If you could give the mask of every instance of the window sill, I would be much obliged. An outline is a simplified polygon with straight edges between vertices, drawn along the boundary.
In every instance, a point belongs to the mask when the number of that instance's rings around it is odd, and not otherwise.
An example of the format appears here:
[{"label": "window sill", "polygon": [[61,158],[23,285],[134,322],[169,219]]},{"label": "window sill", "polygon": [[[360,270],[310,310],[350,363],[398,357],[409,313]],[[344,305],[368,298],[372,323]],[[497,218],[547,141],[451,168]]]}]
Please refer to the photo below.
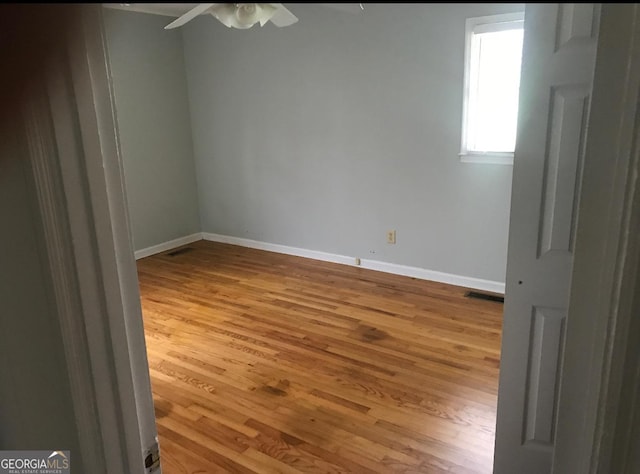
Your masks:
[{"label": "window sill", "polygon": [[506,165],[513,165],[514,159],[514,153],[498,152],[489,152],[485,153],[477,152],[468,152],[464,153],[459,153],[460,162],[467,163],[497,164]]}]

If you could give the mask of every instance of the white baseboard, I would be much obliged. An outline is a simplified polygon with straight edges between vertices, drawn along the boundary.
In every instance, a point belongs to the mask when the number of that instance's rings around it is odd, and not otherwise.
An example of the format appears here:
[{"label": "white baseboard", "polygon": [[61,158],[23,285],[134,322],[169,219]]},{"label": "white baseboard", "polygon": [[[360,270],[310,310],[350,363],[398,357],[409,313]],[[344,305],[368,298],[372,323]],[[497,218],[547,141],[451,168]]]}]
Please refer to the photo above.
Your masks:
[{"label": "white baseboard", "polygon": [[505,283],[446,273],[414,267],[367,259],[361,259],[358,266],[357,258],[335,254],[269,243],[242,238],[210,233],[202,233],[202,239],[217,242],[230,244],[308,258],[353,266],[432,281],[485,291],[504,294],[505,288]]},{"label": "white baseboard", "polygon": [[324,261],[342,264],[351,265],[355,265],[355,258],[329,253],[269,243],[242,238],[217,234],[207,233],[203,233],[202,238],[206,240],[236,245],[279,253],[309,258]]},{"label": "white baseboard", "polygon": [[202,233],[195,233],[190,235],[182,237],[146,248],[135,251],[134,255],[136,260],[146,257],[169,250],[198,241],[203,239]]},{"label": "white baseboard", "polygon": [[502,294],[505,292],[505,283],[452,274],[415,267],[396,264],[372,260],[362,259],[360,267],[390,273],[412,277],[420,279],[438,282],[479,290]]}]

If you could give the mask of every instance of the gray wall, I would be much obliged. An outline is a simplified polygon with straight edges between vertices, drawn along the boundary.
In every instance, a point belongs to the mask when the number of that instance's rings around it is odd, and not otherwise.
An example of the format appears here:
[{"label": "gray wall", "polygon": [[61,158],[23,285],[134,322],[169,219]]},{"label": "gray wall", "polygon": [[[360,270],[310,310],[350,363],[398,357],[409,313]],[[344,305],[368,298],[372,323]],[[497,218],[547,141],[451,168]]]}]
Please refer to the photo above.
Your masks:
[{"label": "gray wall", "polygon": [[200,231],[200,226],[184,63],[181,30],[166,31],[162,28],[168,23],[167,17],[105,9],[104,14],[114,86],[119,134],[124,166],[130,218],[135,250],[141,249]]},{"label": "gray wall", "polygon": [[[281,30],[270,25],[249,30],[229,30],[208,15],[196,19],[184,29],[184,44],[201,218],[204,231],[388,262],[497,281],[505,280],[511,177],[511,166],[460,163],[457,155],[460,147],[465,17],[524,10],[523,5],[459,4],[387,5],[367,3],[364,15],[352,15],[313,5],[292,5],[290,9],[300,17],[299,23]],[[386,244],[386,230],[397,229],[397,245]]]}]

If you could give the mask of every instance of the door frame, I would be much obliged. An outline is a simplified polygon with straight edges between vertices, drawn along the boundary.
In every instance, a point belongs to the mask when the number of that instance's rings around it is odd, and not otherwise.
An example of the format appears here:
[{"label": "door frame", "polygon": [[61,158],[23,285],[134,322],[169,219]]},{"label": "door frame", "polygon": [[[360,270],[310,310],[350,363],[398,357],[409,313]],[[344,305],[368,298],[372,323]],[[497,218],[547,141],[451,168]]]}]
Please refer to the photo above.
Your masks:
[{"label": "door frame", "polygon": [[[639,149],[637,100],[640,82],[640,64],[638,52],[639,9],[637,5],[604,5],[602,10],[589,136],[581,182],[581,198],[565,355],[559,395],[557,441],[553,472],[594,472],[606,466],[613,450],[611,432],[616,430],[614,411],[624,383],[625,337],[631,314],[639,309],[632,297],[637,274],[640,243],[629,233],[638,228],[640,205],[637,174]],[[87,341],[102,341],[106,346],[104,352],[90,343],[77,349],[88,354],[93,371],[79,381],[96,391],[95,402],[100,415],[98,430],[86,417],[77,417],[76,423],[87,425],[96,434],[89,443],[109,458],[119,455],[123,466],[107,472],[145,472],[140,461],[156,435],[135,262],[129,227],[125,191],[113,102],[113,93],[100,5],[82,7],[81,33],[70,53],[73,84],[81,132],[84,174],[63,183],[66,196],[87,196],[86,215],[72,215],[73,208],[68,210],[72,236],[84,245],[69,245],[77,279],[98,275],[94,285],[82,284],[79,292],[85,307],[73,316],[87,332]],[[100,390],[109,390],[113,383],[116,388],[107,398]],[[70,374],[79,369],[73,364],[68,363]],[[576,402],[583,410],[575,410]],[[70,331],[69,338],[78,336]]]},{"label": "door frame", "polygon": [[75,425],[80,441],[80,456],[87,471],[99,474],[137,474],[151,471],[145,468],[145,458],[156,450],[157,434],[144,335],[139,289],[127,208],[121,156],[119,146],[101,4],[65,7],[61,14],[77,14],[59,34],[64,36],[41,67],[44,73],[31,81],[28,98],[21,105],[22,123],[28,160],[35,183],[36,202],[43,229],[46,260],[53,284],[53,305],[57,314],[65,350],[65,361],[70,383]]},{"label": "door frame", "polygon": [[118,388],[119,420],[121,427],[121,441],[126,451],[126,472],[151,472],[143,466],[149,454],[156,458],[158,449],[156,423],[147,356],[137,271],[133,248],[132,233],[130,229],[124,175],[115,110],[115,100],[101,3],[81,6],[78,36],[84,38],[84,43],[70,41],[71,74],[77,103],[80,131],[86,156],[96,158],[85,162],[93,217],[93,228],[100,265],[97,269],[102,280],[106,310],[106,336],[111,342],[111,362]]}]

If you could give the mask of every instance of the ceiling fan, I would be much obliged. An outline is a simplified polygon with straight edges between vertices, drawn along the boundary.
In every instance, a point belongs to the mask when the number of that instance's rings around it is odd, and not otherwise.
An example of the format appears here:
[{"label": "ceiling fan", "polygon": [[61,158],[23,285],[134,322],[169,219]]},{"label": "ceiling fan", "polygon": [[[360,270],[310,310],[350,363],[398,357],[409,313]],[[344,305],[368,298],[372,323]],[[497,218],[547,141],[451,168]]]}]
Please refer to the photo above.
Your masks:
[{"label": "ceiling fan", "polygon": [[226,26],[241,29],[247,29],[258,23],[263,26],[270,20],[276,27],[283,27],[291,25],[298,21],[297,17],[281,4],[277,3],[225,3],[221,4],[211,3],[203,3],[190,10],[166,26],[165,29],[172,29],[182,26],[199,15],[205,13],[209,13]]}]

